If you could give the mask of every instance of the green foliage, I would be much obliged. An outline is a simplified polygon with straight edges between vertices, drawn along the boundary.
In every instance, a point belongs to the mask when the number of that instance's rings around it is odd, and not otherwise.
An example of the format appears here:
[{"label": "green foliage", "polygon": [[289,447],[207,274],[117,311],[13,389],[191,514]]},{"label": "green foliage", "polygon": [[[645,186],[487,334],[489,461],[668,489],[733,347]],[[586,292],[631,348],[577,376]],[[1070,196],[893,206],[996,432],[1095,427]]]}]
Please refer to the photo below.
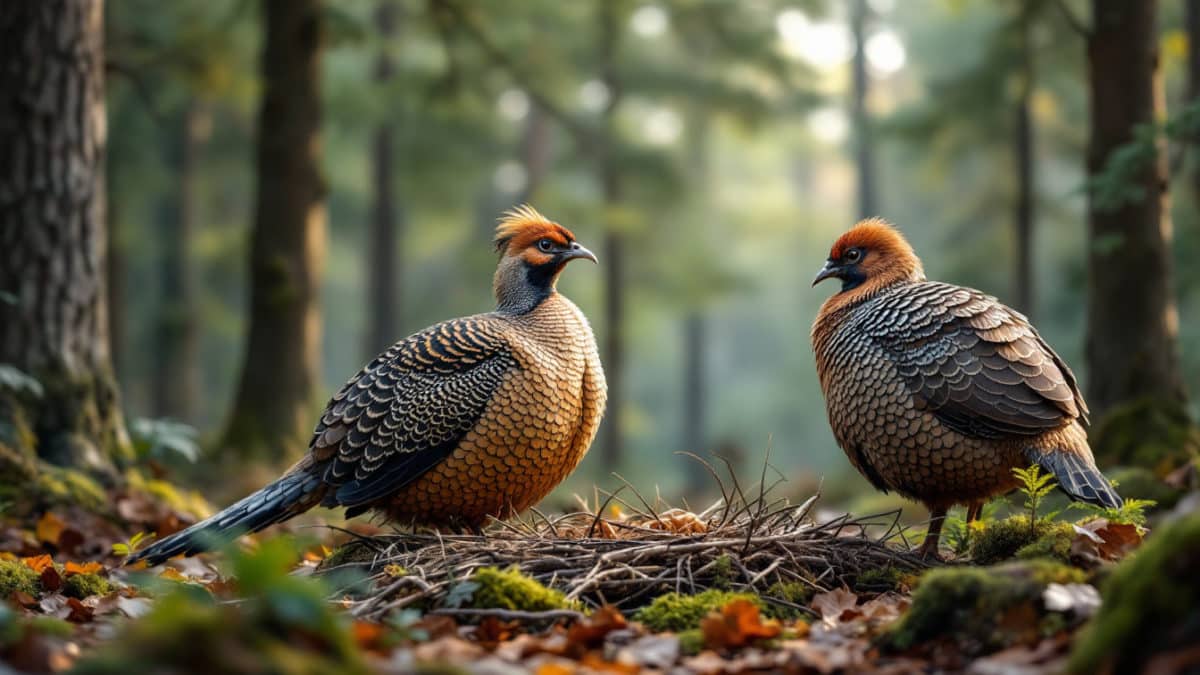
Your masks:
[{"label": "green foliage", "polygon": [[1184,491],[1167,484],[1149,468],[1139,466],[1117,467],[1106,472],[1114,486],[1127,502],[1131,500],[1140,502],[1147,501],[1153,502],[1153,506],[1144,506],[1145,509],[1174,507],[1183,495]]},{"label": "green foliage", "polygon": [[854,589],[860,591],[881,592],[898,590],[910,574],[893,566],[882,567],[867,569],[855,579]]},{"label": "green foliage", "polygon": [[1066,562],[1073,530],[1070,524],[1043,519],[1032,522],[1028,515],[1015,515],[1004,519],[987,521],[973,534],[970,546],[970,553],[974,564],[988,565],[1018,557],[1023,558],[1050,557]]},{"label": "green foliage", "polygon": [[137,418],[129,425],[135,451],[141,456],[159,459],[171,456],[179,456],[194,464],[199,457],[199,445],[197,441],[198,430],[189,425],[167,419],[157,419]]},{"label": "green foliage", "polygon": [[649,629],[657,632],[668,631],[683,631],[699,627],[701,620],[711,612],[718,611],[726,605],[735,600],[742,599],[752,602],[762,610],[764,606],[763,601],[752,593],[737,593],[715,589],[711,589],[695,595],[688,595],[677,593],[670,593],[657,597],[648,605],[638,610],[634,615],[634,619],[646,625]]},{"label": "green foliage", "polygon": [[[1139,203],[1147,197],[1148,182],[1146,174],[1158,157],[1160,140],[1167,139],[1191,144],[1200,132],[1200,101],[1190,101],[1162,124],[1141,124],[1132,130],[1132,140],[1114,150],[1107,158],[1102,170],[1089,179],[1086,186],[1098,210],[1108,212],[1115,211],[1129,204]],[[1119,247],[1122,242],[1118,241],[1112,244]]]},{"label": "green foliage", "polygon": [[559,591],[548,588],[535,580],[523,574],[515,567],[504,570],[494,567],[484,567],[476,571],[471,577],[471,583],[475,584],[471,597],[469,606],[476,608],[498,608],[514,610],[535,611],[562,609],[580,609],[579,602],[570,601]]},{"label": "green foliage", "polygon": [[[225,555],[238,582],[239,603],[217,603],[205,589],[191,584],[176,584],[171,591],[157,600],[151,612],[142,619],[126,624],[119,636],[80,662],[75,672],[87,674],[141,672],[197,672],[305,674],[369,673],[350,635],[348,618],[327,601],[332,589],[321,577],[301,577],[289,573],[297,559],[295,543],[283,537],[269,540],[252,553],[244,553],[231,546]],[[181,645],[203,645],[204,649],[181,649]]]},{"label": "green foliage", "polygon": [[685,656],[692,656],[698,654],[704,649],[705,645],[704,637],[702,631],[696,628],[680,631],[677,635],[679,642],[680,653]]},{"label": "green foliage", "polygon": [[62,591],[65,596],[81,599],[96,595],[106,595],[114,590],[114,586],[106,579],[93,573],[73,574],[64,578]]},{"label": "green foliage", "polygon": [[732,558],[727,554],[722,554],[713,561],[713,565],[711,570],[713,577],[713,586],[718,589],[723,590],[729,590],[733,577],[733,567]]},{"label": "green foliage", "polygon": [[98,482],[85,473],[73,468],[43,464],[39,466],[35,487],[40,497],[50,504],[79,505],[94,511],[103,511],[111,506],[106,492]]},{"label": "green foliage", "polygon": [[1043,499],[1052,492],[1056,485],[1052,474],[1042,474],[1040,466],[1035,464],[1026,469],[1014,467],[1012,471],[1020,482],[1018,490],[1025,498],[1024,507],[1029,510],[1029,524],[1032,533],[1034,526],[1039,522],[1037,511]]},{"label": "green foliage", "polygon": [[157,536],[153,533],[143,532],[136,533],[124,542],[120,542],[112,544],[112,550],[114,554],[128,557],[134,553],[145,544],[153,540]]},{"label": "green foliage", "polygon": [[969,655],[992,651],[1004,647],[1017,631],[1025,630],[1027,623],[1018,617],[1027,616],[1040,623],[1046,619],[1040,609],[1040,599],[1045,586],[1050,583],[1082,583],[1085,575],[1081,570],[1047,560],[1033,560],[988,567],[967,567],[934,569],[922,576],[914,594],[911,608],[880,640],[885,648],[903,650],[934,639],[948,639]]},{"label": "green foliage", "polygon": [[0,560],[0,597],[9,598],[14,591],[20,591],[35,596],[40,592],[40,576],[33,570],[19,561]]},{"label": "green foliage", "polygon": [[1108,519],[1109,521],[1144,526],[1147,519],[1146,510],[1154,507],[1158,503],[1153,500],[1129,498],[1125,500],[1120,508],[1111,508],[1080,502],[1074,502],[1068,507],[1086,511],[1096,516]]},{"label": "green foliage", "polygon": [[1195,573],[1200,566],[1200,514],[1192,513],[1162,527],[1152,534],[1135,554],[1118,565],[1102,586],[1103,603],[1098,613],[1076,640],[1069,667],[1071,673],[1120,672],[1142,672],[1148,660],[1155,654],[1191,647],[1200,642],[1200,577]]},{"label": "green foliage", "polygon": [[41,397],[44,392],[42,385],[38,380],[12,365],[0,363],[0,389],[5,389],[17,394],[27,393],[36,397]]}]

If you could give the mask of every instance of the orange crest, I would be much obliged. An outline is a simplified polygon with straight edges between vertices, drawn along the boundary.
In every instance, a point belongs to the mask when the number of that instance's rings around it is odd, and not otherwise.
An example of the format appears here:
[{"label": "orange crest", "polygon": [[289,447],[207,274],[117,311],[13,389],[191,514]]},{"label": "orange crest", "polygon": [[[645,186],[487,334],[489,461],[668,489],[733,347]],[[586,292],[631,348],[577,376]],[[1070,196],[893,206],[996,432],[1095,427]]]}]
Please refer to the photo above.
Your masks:
[{"label": "orange crest", "polygon": [[851,248],[859,247],[872,251],[883,252],[895,257],[897,261],[914,262],[919,266],[919,261],[913,249],[899,230],[882,218],[869,218],[859,222],[837,239],[831,248],[829,258],[837,261]]},{"label": "orange crest", "polygon": [[550,220],[528,205],[521,205],[504,214],[496,229],[494,240],[495,247],[499,252],[514,255],[530,246],[540,239],[548,238],[563,246],[569,245],[575,241],[574,235],[564,227]]}]

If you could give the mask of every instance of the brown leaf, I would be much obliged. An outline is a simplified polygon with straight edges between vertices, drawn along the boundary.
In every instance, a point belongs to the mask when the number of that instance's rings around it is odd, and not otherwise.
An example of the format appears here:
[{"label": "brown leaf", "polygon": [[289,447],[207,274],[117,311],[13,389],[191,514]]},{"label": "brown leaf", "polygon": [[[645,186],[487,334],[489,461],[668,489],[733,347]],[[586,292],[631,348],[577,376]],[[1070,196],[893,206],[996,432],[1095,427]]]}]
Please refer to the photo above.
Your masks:
[{"label": "brown leaf", "polygon": [[37,599],[28,593],[23,591],[15,590],[12,594],[12,600],[21,606],[30,609],[38,607],[39,603]]},{"label": "brown leaf", "polygon": [[66,523],[58,516],[52,512],[47,511],[36,524],[35,531],[38,538],[42,543],[58,546],[60,536],[66,527]]},{"label": "brown leaf", "polygon": [[358,620],[353,623],[351,627],[351,632],[353,640],[360,648],[368,650],[380,651],[383,647],[382,640],[386,632],[384,628],[381,624]]},{"label": "brown leaf", "polygon": [[44,568],[40,575],[40,582],[43,590],[52,592],[59,590],[62,586],[62,578],[53,565]]},{"label": "brown leaf", "polygon": [[1127,523],[1114,523],[1104,518],[1096,518],[1082,524],[1073,525],[1076,535],[1072,542],[1071,555],[1086,560],[1114,561],[1121,560],[1142,542],[1142,534],[1138,527]]},{"label": "brown leaf", "polygon": [[83,623],[91,621],[95,615],[92,608],[84,604],[80,600],[73,598],[67,598],[67,605],[70,611],[65,618],[69,621],[75,623]]},{"label": "brown leaf", "polygon": [[706,647],[717,649],[737,649],[757,641],[777,637],[782,631],[779,622],[774,620],[763,621],[757,606],[748,600],[738,599],[728,604],[718,612],[711,613],[701,621],[701,629]]},{"label": "brown leaf", "polygon": [[605,605],[590,616],[570,626],[567,633],[568,646],[581,652],[600,645],[608,634],[616,630],[624,629],[628,626],[628,622],[621,612],[614,607]]},{"label": "brown leaf", "polygon": [[854,592],[845,587],[841,587],[830,591],[817,594],[811,601],[811,606],[821,614],[823,622],[831,627],[840,622],[850,620],[862,614],[857,605],[858,597]]}]

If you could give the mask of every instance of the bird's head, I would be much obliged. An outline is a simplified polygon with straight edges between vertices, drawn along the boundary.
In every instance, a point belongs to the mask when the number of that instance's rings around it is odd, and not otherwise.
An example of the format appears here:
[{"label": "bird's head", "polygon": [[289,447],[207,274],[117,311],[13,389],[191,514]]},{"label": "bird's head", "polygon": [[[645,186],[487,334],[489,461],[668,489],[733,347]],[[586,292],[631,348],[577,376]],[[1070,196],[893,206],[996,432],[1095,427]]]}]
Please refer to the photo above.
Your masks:
[{"label": "bird's head", "polygon": [[530,310],[554,292],[556,282],[563,269],[571,260],[586,259],[597,262],[596,256],[576,241],[572,232],[561,225],[546,218],[527,204],[505,213],[497,227],[494,242],[500,258],[494,281],[494,291],[500,309],[514,313],[522,313]]},{"label": "bird's head", "polygon": [[925,278],[921,262],[908,242],[896,228],[882,219],[872,218],[861,221],[836,240],[824,265],[813,280],[813,285],[830,278],[840,279],[842,283],[841,293],[854,291],[865,296],[895,283],[910,281],[919,281]]}]

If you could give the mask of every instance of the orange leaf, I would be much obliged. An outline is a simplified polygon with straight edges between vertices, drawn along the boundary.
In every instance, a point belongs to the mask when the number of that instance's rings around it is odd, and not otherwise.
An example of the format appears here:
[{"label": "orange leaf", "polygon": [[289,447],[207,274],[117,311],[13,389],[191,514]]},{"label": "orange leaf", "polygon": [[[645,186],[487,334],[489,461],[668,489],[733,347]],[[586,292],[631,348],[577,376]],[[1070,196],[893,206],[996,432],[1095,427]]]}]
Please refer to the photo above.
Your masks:
[{"label": "orange leaf", "polygon": [[362,648],[367,649],[371,649],[377,647],[384,633],[384,629],[381,624],[363,621],[355,621],[352,625],[352,635],[356,644]]},{"label": "orange leaf", "polygon": [[614,607],[606,605],[595,612],[590,616],[570,626],[567,633],[567,641],[570,646],[578,650],[584,650],[600,645],[609,633],[627,627],[627,621],[620,611]]},{"label": "orange leaf", "polygon": [[781,625],[775,620],[762,621],[757,605],[747,600],[738,599],[723,607],[720,613],[710,613],[701,623],[701,629],[706,646],[715,649],[734,649],[746,646],[756,641],[778,637],[782,631]]},{"label": "orange leaf", "polygon": [[60,537],[67,524],[60,518],[52,512],[46,512],[36,524],[36,535],[41,542],[54,545],[58,545]]},{"label": "orange leaf", "polygon": [[64,566],[64,576],[71,576],[77,574],[94,574],[102,572],[104,569],[103,565],[98,562],[92,561],[82,563],[78,563],[71,561],[67,561]]},{"label": "orange leaf", "polygon": [[22,563],[39,574],[47,568],[53,566],[53,560],[51,556],[47,554],[43,554],[35,557],[26,557],[21,559]]},{"label": "orange leaf", "polygon": [[172,567],[166,567],[159,573],[158,577],[172,581],[181,582],[186,582],[190,579],[178,570]]},{"label": "orange leaf", "polygon": [[572,675],[576,672],[575,668],[559,662],[542,663],[535,672],[535,675]]}]

